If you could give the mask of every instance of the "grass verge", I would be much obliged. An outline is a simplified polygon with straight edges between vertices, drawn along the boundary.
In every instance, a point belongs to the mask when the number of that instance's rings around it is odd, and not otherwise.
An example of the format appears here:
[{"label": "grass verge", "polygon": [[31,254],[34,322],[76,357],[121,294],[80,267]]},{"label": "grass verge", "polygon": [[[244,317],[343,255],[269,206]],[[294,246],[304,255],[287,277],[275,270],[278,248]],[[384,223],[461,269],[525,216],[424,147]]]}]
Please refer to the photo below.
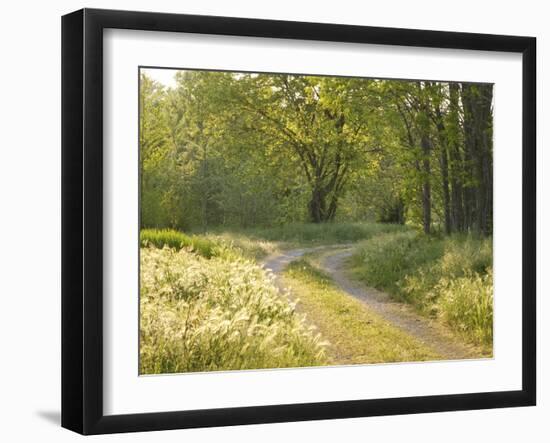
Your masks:
[{"label": "grass verge", "polygon": [[441,238],[426,236],[412,231],[382,234],[358,245],[351,262],[351,275],[370,286],[386,291],[396,299],[410,303],[422,313],[432,317],[439,317],[469,342],[481,346],[486,350],[492,348],[493,326],[492,240],[476,238],[464,235]]},{"label": "grass verge", "polygon": [[267,228],[253,228],[234,231],[233,235],[241,236],[258,241],[277,242],[285,243],[285,247],[313,246],[329,244],[350,243],[371,238],[376,235],[383,233],[404,232],[410,229],[402,225],[359,222],[355,223],[296,223]]},{"label": "grass verge", "polygon": [[227,233],[200,235],[189,235],[180,231],[169,229],[142,229],[140,232],[140,244],[142,247],[153,246],[157,248],[162,248],[166,246],[177,250],[184,249],[206,258],[218,257],[235,255],[237,258],[240,256],[251,259],[257,260],[262,258],[276,250],[276,246],[272,242],[252,239],[238,233]]},{"label": "grass verge", "polygon": [[152,246],[141,249],[140,260],[141,267],[140,326],[140,374],[148,374],[313,366],[325,364],[324,345],[316,332],[306,324],[302,316],[296,313],[294,305],[277,291],[269,274],[251,261],[234,255],[229,258],[211,255],[210,260],[188,250],[165,247],[161,249]]}]

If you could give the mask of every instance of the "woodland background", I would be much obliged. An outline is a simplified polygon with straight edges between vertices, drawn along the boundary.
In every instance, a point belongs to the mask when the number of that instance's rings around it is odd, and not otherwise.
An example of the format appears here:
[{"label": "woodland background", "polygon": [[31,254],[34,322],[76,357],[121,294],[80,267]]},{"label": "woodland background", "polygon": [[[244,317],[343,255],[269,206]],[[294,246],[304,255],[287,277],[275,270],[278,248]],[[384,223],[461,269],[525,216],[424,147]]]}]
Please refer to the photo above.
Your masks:
[{"label": "woodland background", "polygon": [[470,232],[485,236],[492,234],[492,84],[430,82],[194,71],[177,72],[177,87],[169,90],[148,77],[146,71],[141,74],[140,114],[141,178],[141,226],[149,228],[172,228],[207,232],[209,228],[244,228],[302,222],[362,221],[367,220],[421,226],[425,233]]}]

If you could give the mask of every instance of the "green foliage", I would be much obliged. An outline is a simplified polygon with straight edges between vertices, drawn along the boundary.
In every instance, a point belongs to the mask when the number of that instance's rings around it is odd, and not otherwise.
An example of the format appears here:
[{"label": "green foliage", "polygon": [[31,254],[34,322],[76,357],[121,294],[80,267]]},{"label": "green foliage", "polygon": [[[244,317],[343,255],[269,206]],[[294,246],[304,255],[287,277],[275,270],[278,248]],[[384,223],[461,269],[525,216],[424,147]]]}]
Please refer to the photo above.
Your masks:
[{"label": "green foliage", "polygon": [[205,258],[182,249],[148,247],[141,250],[140,345],[140,374],[149,374],[288,367],[313,366],[325,363],[324,346],[319,337],[296,312],[292,303],[276,289],[269,274],[258,266],[243,258],[227,260],[222,257]]},{"label": "green foliage", "polygon": [[[274,251],[276,242],[288,245],[314,245],[362,242],[353,260],[358,276],[369,284],[385,290],[427,314],[440,317],[474,342],[490,343],[492,319],[492,250],[489,238],[492,231],[492,85],[293,75],[194,71],[178,71],[176,87],[167,89],[142,72],[140,79],[140,165],[141,243],[145,258],[160,263],[155,247],[176,264],[174,270],[156,277],[164,292],[178,291],[182,264],[199,263],[210,270],[193,274],[202,292],[184,300],[154,295],[159,287],[152,285],[146,312],[150,313],[149,370],[182,371],[181,351],[197,356],[210,346],[226,367],[243,365],[236,352],[242,327],[260,321],[216,305],[214,294],[219,288],[201,280],[203,274],[214,280],[232,266],[245,266],[242,259],[257,260]],[[272,360],[262,346],[275,347],[281,360],[297,364],[313,361],[310,354],[301,361],[300,352],[281,331],[274,334],[287,344],[284,352],[258,332],[267,324],[252,328],[259,338],[250,345],[259,358],[246,357],[253,368]],[[335,304],[339,297],[326,281],[305,281],[306,274],[294,274],[294,283],[323,287]],[[207,323],[194,325],[192,344],[186,331],[182,337],[182,321],[193,318]],[[410,227],[423,228],[426,232],[455,233],[447,238],[420,235]],[[190,367],[216,368],[218,363],[199,357]],[[475,233],[487,237],[483,240],[456,233]],[[264,293],[264,276],[255,274]],[[166,347],[168,362],[160,355]],[[205,304],[188,304],[198,298]],[[223,356],[223,347],[228,345],[228,356]],[[230,285],[228,276],[220,285]],[[170,338],[164,327],[178,338]],[[320,309],[311,297],[311,306]]]},{"label": "green foliage", "polygon": [[140,79],[140,173],[141,207],[141,221],[143,225],[148,226],[167,227],[180,222],[179,213],[177,209],[179,197],[177,191],[179,186],[174,178],[174,165],[170,155],[171,147],[169,141],[169,123],[165,100],[166,92],[161,85],[142,75]]},{"label": "green foliage", "polygon": [[441,317],[471,341],[477,344],[490,345],[492,337],[492,240],[463,235],[459,235],[448,238],[429,237],[413,231],[380,235],[359,245],[353,258],[354,274],[369,285],[387,291],[399,300],[408,302],[426,314]]},{"label": "green foliage", "polygon": [[177,73],[177,87],[168,90],[141,73],[140,123],[142,227],[209,231],[213,228],[245,228],[311,221],[379,221],[424,226],[428,230],[491,233],[492,227],[491,195],[492,171],[492,86],[433,82],[417,82],[276,74],[255,74],[182,70]]}]

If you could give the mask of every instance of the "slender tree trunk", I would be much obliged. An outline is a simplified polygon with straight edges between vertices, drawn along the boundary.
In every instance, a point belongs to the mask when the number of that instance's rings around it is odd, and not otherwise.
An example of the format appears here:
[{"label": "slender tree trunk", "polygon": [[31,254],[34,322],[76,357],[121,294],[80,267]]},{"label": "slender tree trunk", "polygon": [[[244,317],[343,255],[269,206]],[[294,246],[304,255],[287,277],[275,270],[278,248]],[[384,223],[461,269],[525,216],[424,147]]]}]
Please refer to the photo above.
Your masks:
[{"label": "slender tree trunk", "polygon": [[440,163],[442,179],[443,198],[444,212],[444,216],[445,232],[448,236],[452,231],[451,217],[450,200],[449,182],[448,163],[448,156],[446,146],[446,144],[442,144],[440,147]]},{"label": "slender tree trunk", "polygon": [[308,207],[311,221],[315,223],[326,222],[334,220],[337,208],[339,198],[346,182],[348,169],[348,165],[342,165],[342,160],[339,150],[335,156],[333,169],[329,175],[323,169],[322,162],[314,162],[312,169],[314,169],[311,198]]},{"label": "slender tree trunk", "polygon": [[426,234],[430,234],[431,230],[431,182],[430,184],[431,172],[430,159],[431,143],[427,135],[423,135],[421,139],[421,145],[423,154],[422,167],[423,178],[422,193],[423,219],[423,229]]},{"label": "slender tree trunk", "polygon": [[492,234],[493,189],[492,130],[492,85],[480,85],[480,110],[481,118],[480,125],[479,142],[481,154],[480,176],[480,180],[483,184],[483,190],[484,210],[481,219],[481,229],[483,234],[487,236]]},{"label": "slender tree trunk", "polygon": [[479,231],[479,226],[476,225],[478,209],[478,199],[476,198],[478,182],[476,182],[477,176],[475,169],[476,158],[475,119],[473,114],[472,97],[472,89],[470,84],[462,84],[461,96],[463,107],[464,155],[464,172],[469,181],[464,188],[464,198],[465,220],[467,229]]},{"label": "slender tree trunk", "polygon": [[443,199],[444,211],[444,216],[445,232],[448,236],[452,231],[451,217],[449,184],[448,167],[448,159],[446,146],[442,145],[440,148],[440,162],[442,178]]},{"label": "slender tree trunk", "polygon": [[335,217],[337,207],[338,199],[337,195],[333,195],[330,202],[327,212],[326,222],[327,221],[333,221]]},{"label": "slender tree trunk", "polygon": [[449,124],[447,125],[449,157],[450,161],[451,210],[452,230],[462,232],[465,230],[464,212],[463,203],[463,187],[462,172],[463,162],[461,153],[459,136],[460,132],[459,109],[459,87],[457,83],[449,83],[450,92],[449,109]]},{"label": "slender tree trunk", "polygon": [[443,122],[443,116],[439,104],[435,110],[436,115],[439,145],[439,152],[440,154],[439,159],[441,174],[441,182],[443,199],[444,219],[444,224],[445,232],[448,236],[452,231],[449,184],[449,174],[447,140],[447,136],[444,123]]},{"label": "slender tree trunk", "polygon": [[422,153],[422,203],[423,229],[426,234],[431,234],[432,207],[431,194],[431,169],[430,158],[431,154],[430,123],[429,119],[430,111],[430,104],[428,96],[426,96],[427,89],[431,86],[431,82],[416,82],[420,99],[420,113],[417,122],[419,124],[418,128],[420,132],[420,142]]}]

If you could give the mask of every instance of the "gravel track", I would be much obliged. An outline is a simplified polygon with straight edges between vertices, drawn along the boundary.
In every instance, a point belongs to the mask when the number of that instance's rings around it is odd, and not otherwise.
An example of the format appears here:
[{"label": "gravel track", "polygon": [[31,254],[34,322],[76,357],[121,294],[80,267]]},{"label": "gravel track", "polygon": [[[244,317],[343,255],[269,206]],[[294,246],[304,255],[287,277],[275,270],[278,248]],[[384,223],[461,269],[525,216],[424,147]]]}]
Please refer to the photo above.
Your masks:
[{"label": "gravel track", "polygon": [[446,359],[458,359],[479,358],[479,353],[475,347],[458,342],[454,336],[441,324],[416,313],[410,305],[392,300],[388,294],[366,286],[349,278],[345,272],[346,262],[352,254],[352,247],[348,245],[335,245],[310,248],[293,249],[274,254],[265,259],[263,263],[264,267],[271,270],[275,276],[275,281],[280,290],[284,289],[281,278],[282,272],[288,264],[308,253],[321,252],[320,268],[331,277],[335,284],[345,293],[361,301],[392,325],[411,335]]}]

